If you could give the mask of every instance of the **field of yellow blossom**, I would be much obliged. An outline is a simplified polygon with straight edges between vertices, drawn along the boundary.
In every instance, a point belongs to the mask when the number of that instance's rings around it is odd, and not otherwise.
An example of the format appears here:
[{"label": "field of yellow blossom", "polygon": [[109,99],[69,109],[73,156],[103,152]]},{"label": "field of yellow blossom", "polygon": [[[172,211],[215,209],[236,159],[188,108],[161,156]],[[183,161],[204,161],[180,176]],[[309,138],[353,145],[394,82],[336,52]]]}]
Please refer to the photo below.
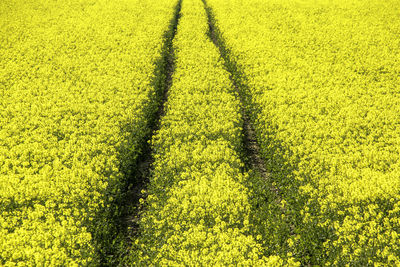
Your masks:
[{"label": "field of yellow blossom", "polygon": [[0,266],[400,266],[400,0],[64,0],[0,0]]}]

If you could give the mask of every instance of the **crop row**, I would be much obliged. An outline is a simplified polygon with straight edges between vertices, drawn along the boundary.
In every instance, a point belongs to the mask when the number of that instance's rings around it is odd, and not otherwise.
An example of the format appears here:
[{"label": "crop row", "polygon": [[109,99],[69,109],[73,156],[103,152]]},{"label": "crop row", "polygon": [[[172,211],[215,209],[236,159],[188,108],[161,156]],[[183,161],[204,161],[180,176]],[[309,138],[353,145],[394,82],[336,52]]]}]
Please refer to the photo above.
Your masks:
[{"label": "crop row", "polygon": [[111,205],[120,192],[131,167],[140,152],[141,144],[149,131],[148,123],[156,109],[158,98],[154,88],[156,63],[160,59],[163,42],[163,34],[167,31],[176,2],[167,0],[145,1],[86,1],[81,0],[63,1],[12,1],[0,1],[0,227],[0,265],[11,266],[84,265],[96,262],[96,251],[101,249],[97,241],[104,239],[113,226],[108,220],[111,213],[119,211]]},{"label": "crop row", "polygon": [[[255,127],[265,161],[274,181],[281,190],[282,196],[287,203],[286,212],[291,218],[281,224],[289,224],[290,232],[283,233],[285,242],[275,245],[279,250],[290,253],[303,264],[336,265],[342,266],[346,264],[359,266],[400,264],[400,107],[399,89],[400,79],[400,59],[398,54],[400,25],[394,1],[324,1],[312,1],[207,0],[219,33],[220,44],[224,46],[230,68],[239,84]],[[267,231],[263,239],[270,238]]]},{"label": "crop row", "polygon": [[251,211],[250,190],[245,186],[248,174],[242,172],[243,164],[240,158],[242,143],[242,117],[240,113],[240,102],[229,79],[229,74],[223,67],[223,62],[216,47],[208,37],[208,29],[207,16],[201,0],[184,0],[182,4],[181,15],[173,45],[176,55],[176,67],[161,123],[160,129],[153,138],[152,145],[155,160],[144,211],[141,217],[139,235],[132,250],[131,261],[139,265],[184,266],[236,265],[259,266],[281,262],[279,257],[266,258],[256,236],[252,235],[254,226],[251,219]]}]

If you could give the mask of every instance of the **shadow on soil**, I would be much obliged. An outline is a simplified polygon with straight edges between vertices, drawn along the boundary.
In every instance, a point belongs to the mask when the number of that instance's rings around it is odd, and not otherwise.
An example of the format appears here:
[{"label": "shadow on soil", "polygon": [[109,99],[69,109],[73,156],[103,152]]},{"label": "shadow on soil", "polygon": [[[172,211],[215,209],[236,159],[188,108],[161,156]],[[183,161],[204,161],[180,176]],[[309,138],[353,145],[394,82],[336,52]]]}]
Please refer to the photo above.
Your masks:
[{"label": "shadow on soil", "polygon": [[[175,57],[172,42],[175,36],[180,14],[182,0],[178,0],[169,28],[164,35],[164,39],[161,56],[155,64],[154,77],[152,84],[155,93],[151,94],[149,98],[150,99],[145,108],[144,113],[148,120],[147,125],[142,125],[141,129],[137,129],[137,126],[130,123],[122,127],[122,131],[129,132],[133,135],[139,131],[143,137],[132,136],[130,142],[119,149],[120,155],[121,169],[125,177],[119,186],[120,191],[111,193],[114,199],[109,208],[98,214],[99,222],[108,222],[107,225],[97,225],[92,232],[94,239],[94,243],[97,253],[97,257],[94,261],[94,264],[100,266],[125,266],[124,258],[129,254],[132,240],[138,235],[139,215],[141,208],[140,199],[144,199],[147,197],[142,193],[147,186],[153,162],[152,151],[150,144],[151,139],[155,132],[159,129],[160,123],[160,119],[164,113],[164,105],[168,96],[168,92],[172,82],[172,75],[174,71]],[[133,143],[133,141],[138,139],[142,140],[138,143]]]},{"label": "shadow on soil", "polygon": [[[208,17],[209,27],[209,37],[219,50],[224,62],[225,67],[230,74],[230,78],[240,99],[243,119],[243,146],[242,158],[245,164],[246,171],[250,174],[247,186],[252,194],[252,223],[255,227],[253,236],[261,235],[265,256],[279,255],[284,260],[292,257],[304,266],[318,264],[320,258],[324,257],[323,244],[332,233],[317,226],[317,222],[305,223],[301,212],[306,205],[318,209],[318,203],[309,203],[310,197],[300,193],[299,189],[303,184],[311,183],[311,179],[301,182],[295,178],[294,172],[298,169],[297,162],[293,164],[287,159],[287,155],[292,155],[290,149],[276,139],[277,133],[273,125],[259,125],[257,118],[262,109],[253,98],[245,76],[236,62],[233,54],[227,46],[219,30],[216,26],[215,19],[212,9],[207,5],[206,1],[202,0]],[[315,247],[314,252],[308,251],[309,247]],[[261,128],[268,129],[262,133]],[[289,244],[294,240],[294,245]]]}]

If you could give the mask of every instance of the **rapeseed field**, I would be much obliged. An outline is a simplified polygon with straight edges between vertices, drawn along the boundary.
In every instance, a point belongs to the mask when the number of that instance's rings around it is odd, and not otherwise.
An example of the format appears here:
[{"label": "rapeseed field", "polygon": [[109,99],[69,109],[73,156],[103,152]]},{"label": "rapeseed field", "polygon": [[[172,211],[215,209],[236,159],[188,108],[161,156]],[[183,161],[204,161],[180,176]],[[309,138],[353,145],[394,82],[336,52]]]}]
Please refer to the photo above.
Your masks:
[{"label": "rapeseed field", "polygon": [[400,266],[400,2],[396,0],[140,0],[36,0],[1,0],[0,5],[0,266]]}]

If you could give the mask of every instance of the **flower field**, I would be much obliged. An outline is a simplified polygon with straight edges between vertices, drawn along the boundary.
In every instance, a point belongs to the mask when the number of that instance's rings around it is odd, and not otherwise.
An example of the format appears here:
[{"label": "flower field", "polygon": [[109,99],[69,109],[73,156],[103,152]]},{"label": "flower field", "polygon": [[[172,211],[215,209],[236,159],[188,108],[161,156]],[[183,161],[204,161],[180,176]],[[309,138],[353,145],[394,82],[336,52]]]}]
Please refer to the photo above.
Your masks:
[{"label": "flower field", "polygon": [[[396,0],[287,0],[68,0],[2,0],[0,4],[0,265],[9,266],[299,266],[400,266],[400,2]],[[140,202],[128,197],[139,190]]]},{"label": "flower field", "polygon": [[400,29],[399,10],[395,8],[397,1],[314,1],[248,1],[234,0],[230,1],[208,0],[209,6],[213,12],[215,21],[230,58],[230,65],[235,64],[236,78],[241,80],[242,86],[262,150],[263,156],[274,180],[281,189],[291,214],[293,229],[283,247],[304,263],[343,266],[347,264],[356,266],[400,264],[400,205],[399,201],[400,165],[400,100],[399,96],[400,72],[399,35]]},{"label": "flower field", "polygon": [[160,56],[164,33],[168,28],[176,4],[171,1],[69,1],[61,2],[48,0],[38,1],[6,1],[0,3],[1,16],[0,23],[0,184],[0,265],[13,266],[18,264],[36,266],[61,265],[65,266],[84,265],[95,262],[95,232],[108,231],[106,212],[112,208],[111,203],[121,190],[127,167],[137,157],[140,144],[148,131],[148,124],[157,96],[153,86],[155,63]]}]

